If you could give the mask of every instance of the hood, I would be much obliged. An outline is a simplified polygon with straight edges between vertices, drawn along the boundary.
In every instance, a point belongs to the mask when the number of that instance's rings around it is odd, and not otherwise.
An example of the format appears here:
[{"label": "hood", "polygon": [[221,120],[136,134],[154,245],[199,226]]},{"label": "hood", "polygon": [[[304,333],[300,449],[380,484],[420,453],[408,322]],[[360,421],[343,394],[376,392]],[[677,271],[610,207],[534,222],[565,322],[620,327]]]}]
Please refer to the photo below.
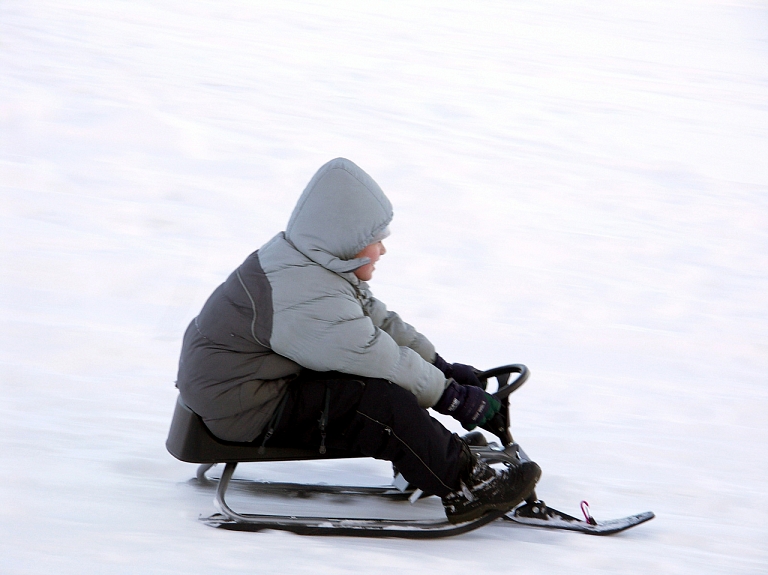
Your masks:
[{"label": "hood", "polygon": [[323,165],[313,177],[303,192],[292,214],[285,232],[286,237],[300,252],[313,261],[336,273],[350,272],[370,262],[369,258],[354,258],[363,248],[386,237],[393,214],[391,203],[373,179],[353,162],[343,158],[337,158]]}]

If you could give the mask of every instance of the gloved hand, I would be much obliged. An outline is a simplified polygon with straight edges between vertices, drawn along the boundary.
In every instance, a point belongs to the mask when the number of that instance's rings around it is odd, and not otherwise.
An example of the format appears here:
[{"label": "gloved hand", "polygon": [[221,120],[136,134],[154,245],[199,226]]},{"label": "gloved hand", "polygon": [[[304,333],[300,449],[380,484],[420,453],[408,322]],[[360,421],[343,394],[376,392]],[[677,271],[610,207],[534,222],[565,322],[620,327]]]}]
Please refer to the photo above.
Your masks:
[{"label": "gloved hand", "polygon": [[443,394],[433,408],[440,413],[451,416],[460,422],[465,429],[471,430],[478,426],[482,426],[494,417],[501,407],[501,402],[480,388],[473,386],[461,386],[455,380],[451,379]]},{"label": "gloved hand", "polygon": [[473,366],[459,363],[449,364],[437,353],[433,364],[441,370],[447,379],[452,378],[461,385],[466,385],[479,387],[485,389],[487,383],[481,381],[477,376],[478,371]]}]

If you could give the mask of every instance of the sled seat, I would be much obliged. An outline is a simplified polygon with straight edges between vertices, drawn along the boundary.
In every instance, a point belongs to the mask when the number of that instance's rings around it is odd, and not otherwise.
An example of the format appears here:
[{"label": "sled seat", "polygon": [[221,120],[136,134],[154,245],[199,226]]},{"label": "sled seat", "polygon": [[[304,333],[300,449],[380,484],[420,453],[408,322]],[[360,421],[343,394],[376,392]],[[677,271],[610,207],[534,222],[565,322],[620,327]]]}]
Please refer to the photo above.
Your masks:
[{"label": "sled seat", "polygon": [[213,435],[204,423],[201,417],[184,404],[179,395],[177,401],[166,444],[167,450],[175,457],[183,462],[202,464],[231,463],[269,461],[282,461],[349,458],[358,456],[344,451],[329,449],[322,455],[318,449],[310,449],[262,446],[257,443],[241,443],[222,440]]}]

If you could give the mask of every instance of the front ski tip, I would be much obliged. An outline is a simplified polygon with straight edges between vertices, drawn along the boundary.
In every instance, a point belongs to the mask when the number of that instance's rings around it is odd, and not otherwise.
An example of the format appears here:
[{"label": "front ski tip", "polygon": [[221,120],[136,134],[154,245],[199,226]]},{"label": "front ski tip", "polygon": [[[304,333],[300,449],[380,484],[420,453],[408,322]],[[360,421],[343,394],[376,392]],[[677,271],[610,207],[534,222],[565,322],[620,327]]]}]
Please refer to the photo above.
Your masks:
[{"label": "front ski tip", "polygon": [[651,520],[655,517],[654,513],[649,511],[617,519],[598,521],[590,516],[587,520],[582,520],[547,506],[543,501],[527,502],[506,515],[504,519],[520,524],[548,529],[565,530],[596,535],[609,535],[621,532]]}]

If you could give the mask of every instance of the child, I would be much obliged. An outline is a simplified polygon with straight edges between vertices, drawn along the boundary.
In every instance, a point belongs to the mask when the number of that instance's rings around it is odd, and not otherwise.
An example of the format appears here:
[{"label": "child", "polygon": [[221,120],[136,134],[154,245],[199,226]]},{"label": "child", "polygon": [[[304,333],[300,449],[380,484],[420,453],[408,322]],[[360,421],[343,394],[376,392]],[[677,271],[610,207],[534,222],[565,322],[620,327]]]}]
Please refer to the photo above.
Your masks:
[{"label": "child", "polygon": [[465,443],[428,414],[427,407],[452,416],[469,429],[489,421],[501,406],[480,387],[472,366],[445,363],[428,340],[373,296],[367,287],[380,257],[386,253],[383,243],[393,214],[390,202],[370,176],[349,160],[338,158],[320,168],[301,195],[286,228],[247,258],[211,296],[184,335],[177,384],[184,402],[202,418],[212,433],[223,440],[285,446],[332,448],[391,461],[410,483],[442,498],[448,519],[454,523],[465,522],[493,509],[510,510],[532,492],[541,470],[533,462],[499,472],[474,457]]}]

